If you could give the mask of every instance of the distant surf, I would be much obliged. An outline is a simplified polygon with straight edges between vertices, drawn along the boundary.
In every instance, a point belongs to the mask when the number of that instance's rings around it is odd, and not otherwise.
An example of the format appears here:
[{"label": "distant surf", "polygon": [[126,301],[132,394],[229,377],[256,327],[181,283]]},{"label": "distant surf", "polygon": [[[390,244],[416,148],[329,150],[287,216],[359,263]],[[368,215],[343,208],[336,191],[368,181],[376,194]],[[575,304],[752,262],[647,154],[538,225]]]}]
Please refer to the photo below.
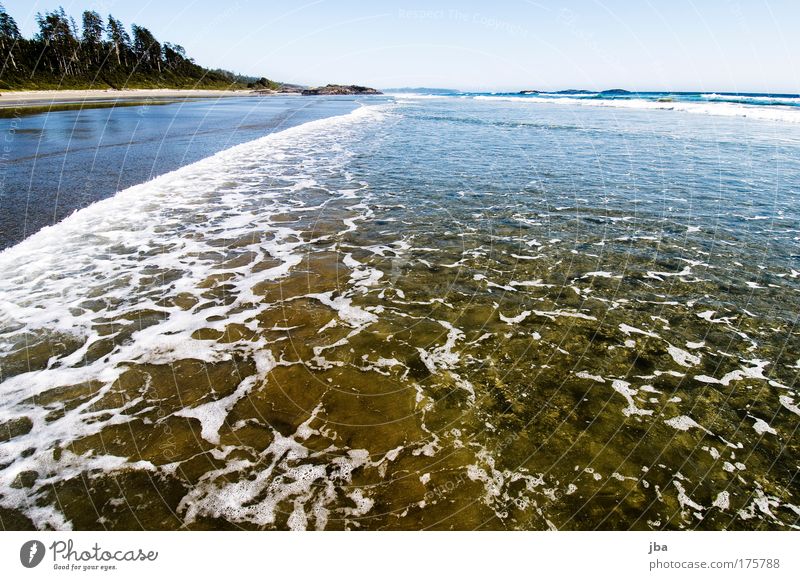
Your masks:
[{"label": "distant surf", "polygon": [[743,117],[768,121],[800,123],[800,95],[759,93],[751,94],[685,92],[632,92],[616,90],[594,92],[578,90],[570,90],[553,92],[523,91],[512,93],[451,92],[447,94],[440,90],[430,94],[418,89],[412,92],[401,92],[389,93],[398,98],[444,98],[448,97],[469,98],[477,100],[503,100],[513,102],[637,109],[662,110],[731,117]]}]

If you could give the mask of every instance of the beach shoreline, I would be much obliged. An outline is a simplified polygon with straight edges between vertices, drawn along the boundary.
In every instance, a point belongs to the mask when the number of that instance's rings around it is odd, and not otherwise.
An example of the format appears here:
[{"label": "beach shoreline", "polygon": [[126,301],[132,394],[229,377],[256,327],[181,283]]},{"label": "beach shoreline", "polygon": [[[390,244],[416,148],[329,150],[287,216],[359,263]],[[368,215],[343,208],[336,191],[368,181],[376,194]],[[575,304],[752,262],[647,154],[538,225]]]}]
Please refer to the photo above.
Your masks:
[{"label": "beach shoreline", "polygon": [[29,91],[5,91],[0,94],[0,108],[37,106],[46,105],[57,105],[75,103],[91,103],[96,102],[151,99],[217,98],[239,97],[246,96],[265,96],[248,89],[242,90],[190,89],[90,89],[86,90],[51,90]]}]

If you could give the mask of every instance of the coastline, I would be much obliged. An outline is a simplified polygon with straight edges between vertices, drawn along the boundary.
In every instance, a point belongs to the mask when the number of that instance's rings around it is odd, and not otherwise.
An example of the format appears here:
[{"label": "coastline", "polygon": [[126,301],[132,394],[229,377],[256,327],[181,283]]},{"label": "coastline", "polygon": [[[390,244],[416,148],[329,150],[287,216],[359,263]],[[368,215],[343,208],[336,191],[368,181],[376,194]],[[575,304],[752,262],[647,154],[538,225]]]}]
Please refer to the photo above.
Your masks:
[{"label": "coastline", "polygon": [[85,90],[4,91],[0,96],[0,108],[6,108],[18,106],[26,106],[55,105],[75,103],[110,102],[132,99],[149,99],[153,98],[162,99],[203,98],[217,98],[251,96],[265,96],[256,93],[250,89],[237,90],[197,89],[126,89],[122,90],[108,89],[88,89]]}]

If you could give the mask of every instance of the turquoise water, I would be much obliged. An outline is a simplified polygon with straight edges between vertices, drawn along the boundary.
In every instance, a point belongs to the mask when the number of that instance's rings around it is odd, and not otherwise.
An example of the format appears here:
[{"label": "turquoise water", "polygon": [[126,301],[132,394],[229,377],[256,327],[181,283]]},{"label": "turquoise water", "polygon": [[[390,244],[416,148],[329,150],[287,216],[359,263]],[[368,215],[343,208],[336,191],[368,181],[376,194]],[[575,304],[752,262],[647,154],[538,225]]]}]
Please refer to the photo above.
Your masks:
[{"label": "turquoise water", "polygon": [[797,528],[800,337],[798,333],[800,124],[773,116],[787,105],[753,105],[755,113],[729,114],[728,103],[706,103],[720,110],[599,106],[492,95],[404,95],[360,101],[359,109],[253,140],[93,204],[0,254],[0,503],[4,526],[68,529],[779,529]]}]

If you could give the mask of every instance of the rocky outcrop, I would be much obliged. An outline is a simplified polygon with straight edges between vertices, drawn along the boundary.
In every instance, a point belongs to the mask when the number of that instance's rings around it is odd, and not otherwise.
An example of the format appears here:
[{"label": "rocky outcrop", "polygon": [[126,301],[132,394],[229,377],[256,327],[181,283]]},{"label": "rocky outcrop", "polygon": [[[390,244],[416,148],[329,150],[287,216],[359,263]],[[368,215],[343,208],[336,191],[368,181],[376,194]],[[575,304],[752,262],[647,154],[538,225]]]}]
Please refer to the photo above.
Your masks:
[{"label": "rocky outcrop", "polygon": [[280,87],[278,92],[283,93],[295,93],[299,94],[307,88],[300,85],[284,83],[281,83]]},{"label": "rocky outcrop", "polygon": [[330,84],[323,87],[308,88],[302,91],[302,95],[378,95],[383,94],[379,91],[372,88],[354,85],[340,85]]},{"label": "rocky outcrop", "polygon": [[280,83],[276,83],[272,88],[258,87],[253,89],[252,94],[259,95],[291,94],[299,94],[307,88],[299,85]]}]

